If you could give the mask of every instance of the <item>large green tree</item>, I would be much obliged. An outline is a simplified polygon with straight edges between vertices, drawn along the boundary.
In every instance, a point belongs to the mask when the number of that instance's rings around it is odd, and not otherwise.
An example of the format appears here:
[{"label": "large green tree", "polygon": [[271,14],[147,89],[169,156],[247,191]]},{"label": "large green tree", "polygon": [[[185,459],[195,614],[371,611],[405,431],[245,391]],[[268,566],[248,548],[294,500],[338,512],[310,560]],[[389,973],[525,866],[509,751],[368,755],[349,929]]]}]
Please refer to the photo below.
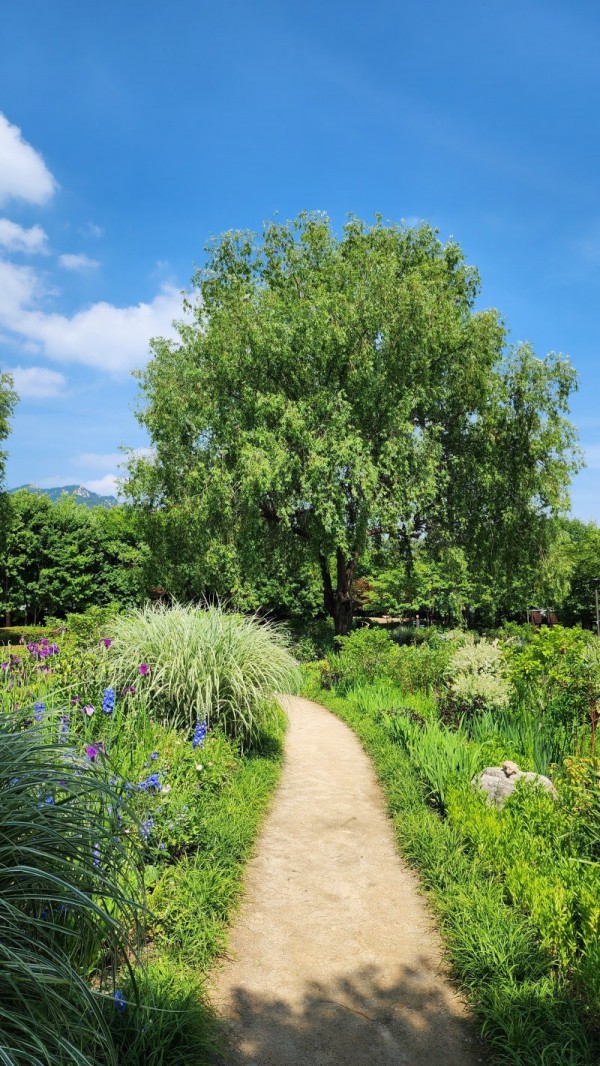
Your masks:
[{"label": "large green tree", "polygon": [[566,361],[553,357],[540,362],[527,347],[505,355],[505,327],[496,311],[474,309],[480,280],[454,241],[443,245],[429,225],[413,228],[350,219],[339,239],[323,214],[303,214],[291,223],[268,222],[262,234],[226,233],[209,248],[206,266],[197,272],[177,341],[155,339],[152,359],[140,378],[142,399],[139,417],[150,433],[154,455],[131,460],[129,493],[150,516],[155,548],[178,595],[195,595],[206,586],[235,595],[252,583],[252,575],[276,553],[319,567],[324,607],[334,620],[336,634],[348,633],[352,623],[351,586],[369,540],[396,541],[409,553],[411,544],[427,536],[433,558],[458,545],[471,560],[481,583],[488,572],[505,584],[518,552],[506,550],[505,538],[527,534],[524,551],[530,563],[547,516],[564,505],[573,438],[564,416],[574,374]]}]

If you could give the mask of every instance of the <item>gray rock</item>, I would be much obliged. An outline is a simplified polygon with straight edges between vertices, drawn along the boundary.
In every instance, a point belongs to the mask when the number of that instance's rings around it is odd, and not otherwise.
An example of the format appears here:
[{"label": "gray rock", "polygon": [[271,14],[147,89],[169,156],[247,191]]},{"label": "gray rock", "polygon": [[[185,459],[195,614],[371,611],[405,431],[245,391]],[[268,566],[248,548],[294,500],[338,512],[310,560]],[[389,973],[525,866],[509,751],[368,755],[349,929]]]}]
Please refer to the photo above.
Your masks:
[{"label": "gray rock", "polygon": [[531,772],[522,772],[515,763],[508,761],[501,767],[489,767],[483,770],[478,777],[473,778],[472,785],[483,789],[487,794],[489,803],[501,808],[506,800],[515,790],[517,782],[522,779],[540,786],[549,792],[555,799],[557,795],[556,790],[548,777]]}]

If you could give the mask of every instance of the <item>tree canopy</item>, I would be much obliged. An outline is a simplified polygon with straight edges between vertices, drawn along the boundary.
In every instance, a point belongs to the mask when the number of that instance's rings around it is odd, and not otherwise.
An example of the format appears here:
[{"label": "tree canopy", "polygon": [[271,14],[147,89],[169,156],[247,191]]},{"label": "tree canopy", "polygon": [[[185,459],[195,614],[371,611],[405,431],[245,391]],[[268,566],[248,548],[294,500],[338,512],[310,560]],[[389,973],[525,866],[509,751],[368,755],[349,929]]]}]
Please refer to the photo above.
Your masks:
[{"label": "tree canopy", "polygon": [[243,599],[256,573],[276,558],[319,568],[324,607],[334,619],[336,634],[348,633],[352,623],[352,583],[369,544],[393,544],[409,564],[414,546],[426,539],[430,556],[462,558],[481,602],[497,587],[493,611],[526,594],[527,573],[545,551],[546,520],[566,506],[569,475],[575,465],[574,432],[565,417],[575,374],[566,359],[552,355],[540,361],[528,346],[507,350],[505,327],[497,311],[475,309],[480,279],[455,242],[442,243],[429,225],[412,228],[351,218],[338,238],[325,215],[304,213],[291,223],[267,222],[261,235],[227,232],[209,246],[206,266],[197,271],[177,340],[155,339],[151,361],[141,375],[140,420],[149,430],[154,455],[131,460],[128,492],[148,515],[153,549],[174,592],[191,597],[208,588]]}]

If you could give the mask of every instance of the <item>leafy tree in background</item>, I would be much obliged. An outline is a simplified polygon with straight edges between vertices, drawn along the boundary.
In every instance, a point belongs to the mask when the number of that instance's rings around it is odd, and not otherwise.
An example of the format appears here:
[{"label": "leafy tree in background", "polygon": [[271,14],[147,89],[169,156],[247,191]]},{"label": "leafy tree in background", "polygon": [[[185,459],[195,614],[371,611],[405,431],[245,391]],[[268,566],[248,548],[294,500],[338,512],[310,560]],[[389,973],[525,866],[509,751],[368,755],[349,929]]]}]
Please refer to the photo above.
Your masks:
[{"label": "leafy tree in background", "polygon": [[242,598],[274,551],[319,568],[324,606],[340,636],[352,625],[352,583],[371,538],[399,545],[408,559],[415,543],[426,538],[432,562],[460,548],[484,609],[491,614],[516,601],[527,570],[536,565],[548,517],[565,505],[574,433],[564,417],[574,374],[566,361],[553,356],[538,361],[527,346],[505,355],[505,329],[496,311],[474,311],[479,281],[456,243],[442,244],[428,225],[413,229],[351,219],[338,240],[325,215],[304,213],[290,223],[268,222],[261,236],[228,232],[210,246],[207,265],[192,279],[198,298],[185,306],[192,320],[179,323],[179,341],[154,340],[152,360],[140,375],[142,404],[139,416],[155,447],[152,458],[131,458],[128,490],[137,506],[148,515],[154,551],[178,595],[196,595],[207,587]]},{"label": "leafy tree in background", "polygon": [[139,603],[142,598],[144,549],[139,547],[134,515],[123,508],[86,508],[78,506],[72,498],[65,497],[54,503],[45,496],[23,490],[9,496],[5,548],[0,557],[1,605],[8,625],[15,616],[19,621],[38,623],[47,615],[63,617],[70,612],[80,612],[92,605]]},{"label": "leafy tree in background", "polygon": [[569,584],[561,605],[561,619],[565,625],[581,624],[594,628],[596,623],[594,588],[594,578],[600,578],[600,529],[595,522],[585,523],[577,519],[562,519],[560,523],[562,532],[561,544],[563,567],[569,569]]}]

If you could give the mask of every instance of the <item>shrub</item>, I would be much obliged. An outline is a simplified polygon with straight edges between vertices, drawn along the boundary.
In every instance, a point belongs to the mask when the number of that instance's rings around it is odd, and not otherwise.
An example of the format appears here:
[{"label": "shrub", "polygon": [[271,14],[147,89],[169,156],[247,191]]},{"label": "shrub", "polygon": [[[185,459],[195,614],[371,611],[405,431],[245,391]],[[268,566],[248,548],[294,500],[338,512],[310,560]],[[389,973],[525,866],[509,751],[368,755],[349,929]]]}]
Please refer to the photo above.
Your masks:
[{"label": "shrub", "polygon": [[112,646],[105,660],[108,680],[119,691],[140,683],[140,667],[145,665],[147,672],[142,681],[146,700],[151,704],[155,713],[176,724],[183,724],[191,729],[198,720],[221,727],[226,734],[248,745],[273,717],[273,696],[297,685],[297,668],[282,631],[271,624],[228,612],[220,607],[203,608],[155,605],[115,617],[111,629]]},{"label": "shrub", "polygon": [[507,677],[507,670],[502,650],[497,641],[483,640],[477,643],[466,643],[455,650],[448,664],[446,674],[448,681],[448,699],[452,708],[461,713],[471,713],[480,709],[498,710],[507,706],[511,695],[511,687]]},{"label": "shrub", "polygon": [[571,725],[584,722],[600,697],[600,642],[594,635],[579,628],[567,629],[561,626],[544,627],[528,642],[507,642],[506,650],[513,682],[527,700],[542,713],[547,714],[556,722]]}]

